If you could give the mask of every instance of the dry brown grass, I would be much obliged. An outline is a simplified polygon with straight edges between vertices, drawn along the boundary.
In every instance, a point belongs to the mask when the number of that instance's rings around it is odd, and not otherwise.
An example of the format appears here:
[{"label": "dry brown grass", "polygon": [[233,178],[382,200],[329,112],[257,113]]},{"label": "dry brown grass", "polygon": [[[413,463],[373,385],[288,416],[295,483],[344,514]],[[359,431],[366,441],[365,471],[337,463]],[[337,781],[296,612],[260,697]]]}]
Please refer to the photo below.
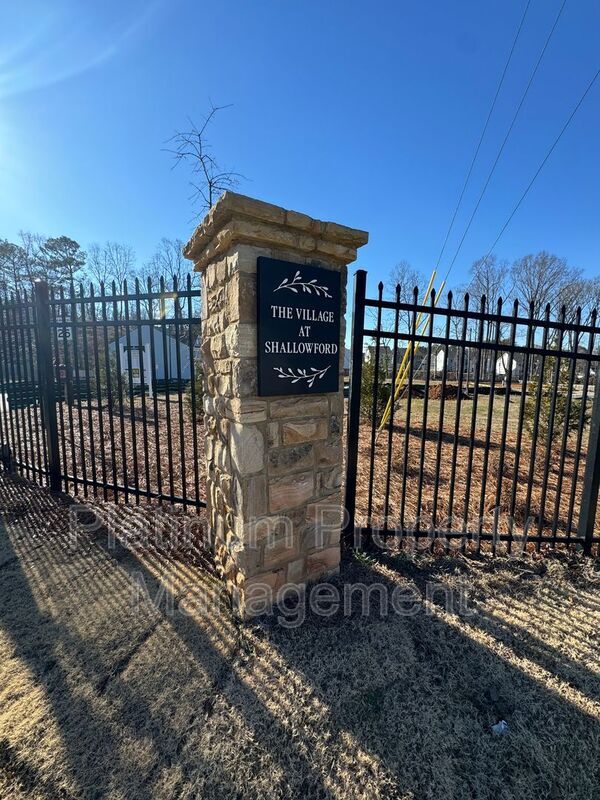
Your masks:
[{"label": "dry brown grass", "polygon": [[[338,584],[380,584],[386,594],[399,586],[419,597],[413,616],[381,615],[376,601],[364,617],[359,606],[325,619],[309,613],[301,627],[288,631],[270,617],[243,630],[230,618],[221,585],[194,560],[174,558],[161,547],[108,548],[105,531],[78,535],[76,548],[69,532],[69,504],[27,483],[0,475],[0,798],[108,798],[112,800],[218,798],[341,798],[580,800],[600,797],[600,662],[598,656],[600,600],[591,565],[574,556],[514,560],[486,557],[405,557],[400,554],[346,562]],[[121,530],[138,534],[148,529],[148,511],[122,508]],[[511,733],[502,739],[491,736],[489,726],[500,718],[508,719]],[[175,603],[174,613],[150,601],[163,586]],[[467,614],[442,600],[468,590]],[[150,596],[132,604],[142,576]],[[437,593],[423,600],[428,583]]]},{"label": "dry brown grass", "polygon": [[[158,395],[156,415],[153,400],[146,397],[145,410],[140,397],[136,397],[132,408],[128,398],[123,399],[123,409],[118,404],[111,410],[105,406],[102,411],[102,437],[100,433],[100,414],[96,405],[92,406],[90,427],[87,403],[82,403],[82,416],[80,421],[78,405],[72,407],[70,417],[68,404],[63,403],[59,415],[59,431],[64,428],[65,454],[69,473],[76,476],[86,474],[89,479],[94,468],[97,479],[104,481],[101,466],[103,455],[106,461],[106,474],[108,483],[113,483],[116,474],[117,484],[124,485],[126,476],[129,486],[135,486],[134,477],[137,471],[140,488],[157,491],[160,485],[163,494],[188,497],[192,499],[205,497],[205,478],[204,429],[200,419],[194,429],[186,397],[172,393]],[[79,486],[79,494],[85,493],[84,486]],[[111,440],[111,419],[113,428],[113,437]],[[144,413],[146,434],[144,438]]]},{"label": "dry brown grass", "polygon": [[[519,408],[519,397],[511,397],[503,462],[500,471],[504,404],[504,396],[495,397],[493,408],[487,467],[484,460],[487,431],[488,396],[478,399],[474,437],[471,441],[473,400],[462,400],[458,440],[455,439],[456,400],[450,399],[445,402],[441,455],[438,474],[439,486],[436,527],[445,527],[444,522],[452,512],[452,530],[461,531],[466,514],[468,532],[476,532],[482,508],[483,532],[492,533],[497,513],[499,534],[508,534],[515,489],[512,535],[523,535],[530,473],[532,441],[530,431],[523,427],[518,467],[515,473]],[[412,398],[405,494],[404,525],[410,529],[419,516],[421,530],[427,530],[432,522],[437,460],[440,400],[429,399],[426,424],[423,419],[424,404],[422,399]],[[546,493],[541,534],[551,536],[558,494],[557,536],[566,536],[575,461],[576,434],[567,440],[562,467],[562,441],[560,435],[550,446],[548,481],[544,481],[547,444],[545,438],[539,438],[535,453],[529,511],[531,535],[538,535],[537,523],[541,510],[544,484]],[[389,527],[400,527],[402,507],[402,482],[405,469],[404,460],[407,402],[402,400],[396,411],[391,440],[391,477],[388,493],[386,480],[389,448],[389,428],[377,436],[374,452],[372,517],[374,524],[381,525],[385,514],[387,497]],[[368,488],[371,483],[371,425],[363,420],[360,433],[357,490],[357,523],[362,524],[368,517]],[[571,535],[576,533],[587,448],[587,430],[583,440],[575,483],[574,508]],[[418,508],[418,493],[421,462],[422,432],[426,429],[421,504]],[[453,505],[451,510],[452,463],[456,440],[456,453]],[[485,474],[485,489],[482,507],[481,501]],[[600,518],[596,526],[596,534],[600,533]],[[472,462],[468,467],[472,443]]]},{"label": "dry brown grass", "polygon": [[[61,465],[68,475],[78,477],[78,481],[68,480],[66,485],[69,492],[82,496],[104,496],[103,483],[134,487],[137,473],[140,488],[173,496],[205,499],[206,473],[203,424],[200,418],[194,427],[186,396],[158,394],[156,414],[153,399],[146,397],[145,410],[140,397],[135,397],[132,408],[128,396],[111,408],[105,404],[100,412],[96,401],[69,404],[64,402],[57,406],[57,416]],[[41,431],[41,409],[32,407],[12,411],[12,428],[7,428],[21,447],[14,447],[15,457],[30,464],[42,464],[43,450],[36,434],[36,420]],[[124,501],[125,492],[108,489],[105,499]],[[83,478],[96,481],[101,485],[95,490],[84,483]],[[24,468],[21,473],[27,477],[33,476]]]},{"label": "dry brown grass", "polygon": [[[106,481],[134,484],[133,475],[138,474],[140,487],[158,490],[160,473],[163,493],[205,499],[204,425],[199,420],[194,430],[185,397],[180,401],[173,392],[167,405],[165,395],[159,396],[157,416],[151,399],[146,398],[146,437],[144,441],[142,398],[136,397],[132,413],[128,398],[124,399],[122,416],[119,408],[103,408],[101,416],[95,404],[82,403],[81,421],[77,404],[70,409],[65,402],[59,408],[59,430],[64,432],[62,458],[70,474],[103,480],[102,453],[106,460]],[[466,513],[468,532],[476,532],[482,510],[482,533],[492,533],[497,518],[499,533],[523,535],[528,493],[532,444],[529,429],[523,427],[518,468],[515,472],[520,397],[515,390],[510,400],[502,471],[500,467],[505,394],[497,393],[493,403],[489,451],[486,465],[485,451],[489,397],[485,394],[478,397],[470,469],[471,432],[473,400],[462,399],[454,483],[452,477],[457,401],[451,397],[445,399],[436,527],[443,528],[450,511],[451,489],[453,485],[452,530],[461,531]],[[402,516],[404,457],[407,402],[404,398],[396,408],[391,445],[391,476],[388,492],[387,473],[389,438],[387,429],[377,436],[373,462],[373,482],[370,470],[371,439],[369,422],[363,421],[360,432],[357,492],[357,522],[362,525],[368,517],[368,486],[373,485],[372,523],[381,525],[387,507],[390,528],[400,527]],[[425,421],[423,398],[412,397],[403,524],[410,529],[419,516],[421,529],[426,531],[432,522],[437,460],[440,400],[430,397]],[[538,535],[537,524],[545,491],[542,535],[552,537],[554,513],[558,510],[556,536],[566,536],[571,500],[577,436],[569,436],[562,465],[562,443],[560,435],[551,445],[548,478],[545,482],[546,440],[540,437],[536,448],[529,511],[531,535]],[[582,444],[575,484],[571,535],[576,533],[587,449],[587,429]],[[28,443],[28,413],[36,413],[31,409],[18,412],[15,422],[19,422],[23,441]],[[426,430],[420,507],[419,501],[422,431]],[[68,482],[69,491],[85,496],[85,485]],[[29,452],[35,449],[35,439],[25,445]],[[596,535],[600,535],[600,515],[596,525]],[[111,491],[106,492],[107,499],[115,499]],[[125,500],[124,492],[119,492],[118,500]],[[170,428],[167,420],[167,406],[170,412]],[[110,436],[112,419],[114,446]],[[485,494],[481,504],[485,472]]]}]

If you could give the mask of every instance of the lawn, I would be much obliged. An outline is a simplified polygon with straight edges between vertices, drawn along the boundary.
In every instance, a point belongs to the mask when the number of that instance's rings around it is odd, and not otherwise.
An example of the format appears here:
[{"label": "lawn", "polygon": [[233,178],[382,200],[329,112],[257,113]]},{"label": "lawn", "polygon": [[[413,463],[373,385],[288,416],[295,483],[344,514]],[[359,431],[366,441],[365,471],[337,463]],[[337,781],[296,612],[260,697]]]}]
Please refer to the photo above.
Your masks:
[{"label": "lawn", "polygon": [[[563,537],[577,530],[589,431],[586,425],[577,458],[577,431],[568,436],[564,449],[560,431],[549,445],[545,436],[539,435],[532,464],[532,437],[530,427],[524,424],[519,438],[520,395],[516,385],[509,399],[505,439],[503,433],[506,394],[497,388],[489,418],[489,448],[487,452],[489,395],[481,392],[475,409],[472,397],[462,399],[457,437],[455,424],[458,402],[451,398],[444,401],[441,445],[438,458],[438,436],[440,429],[440,399],[429,398],[426,408],[422,397],[411,397],[409,436],[405,456],[408,403],[405,397],[396,406],[391,434],[387,427],[376,438],[371,476],[371,423],[367,418],[360,422],[356,520],[360,526],[371,516],[374,525],[381,525],[387,513],[389,527],[411,529],[418,518],[422,531],[432,527],[435,506],[436,528],[445,529],[448,516],[452,516],[451,530],[462,531],[464,524],[469,533],[477,532],[481,519],[482,533],[492,533],[496,524],[500,534],[523,535],[528,510],[529,534],[539,534]],[[204,499],[206,495],[204,442],[205,434],[202,418],[193,425],[186,397],[158,396],[155,410],[153,400],[136,397],[132,408],[124,401],[123,409],[104,406],[101,413],[94,402],[71,407],[64,403],[58,406],[61,459],[69,474],[105,482],[132,485],[136,474],[141,488],[182,497]],[[25,453],[37,454],[35,436],[30,436],[26,412],[14,420],[21,430]],[[68,490],[83,496],[87,486],[68,481]],[[600,517],[596,525],[596,535],[600,535]],[[107,499],[113,499],[113,491],[107,490]],[[374,489],[369,506],[369,486]],[[117,499],[125,500],[122,490]],[[436,479],[439,493],[435,499]],[[456,468],[452,468],[456,451]],[[40,413],[30,408],[27,413]]]},{"label": "lawn", "polygon": [[[385,556],[347,560],[333,589],[354,586],[353,603],[326,618],[303,607],[279,609],[284,622],[307,611],[303,624],[284,628],[274,616],[243,628],[230,617],[226,597],[195,539],[183,557],[174,542],[152,537],[142,545],[139,535],[151,528],[151,510],[121,507],[112,521],[128,543],[111,542],[110,529],[93,529],[94,515],[73,514],[72,501],[0,474],[0,797],[9,799],[95,798],[165,800],[169,798],[457,798],[538,800],[600,797],[600,600],[594,564],[566,553],[513,559],[478,556]],[[408,603],[399,610],[385,608],[386,600],[399,587]],[[489,729],[502,718],[509,722],[509,734],[496,738]],[[360,584],[373,600],[362,614]],[[169,521],[176,529],[181,518],[173,513]],[[109,513],[99,505],[96,517]]]},{"label": "lawn", "polygon": [[[70,405],[66,402],[57,404],[57,420],[62,471],[79,480],[68,479],[67,490],[77,495],[93,494],[82,479],[97,481],[100,485],[96,490],[99,496],[103,496],[103,486],[113,484],[135,486],[136,474],[141,492],[147,490],[180,497],[204,499],[206,495],[206,471],[203,422],[200,415],[194,425],[187,397],[173,392],[156,394],[156,408],[153,398],[136,396],[132,405],[127,397],[112,407],[104,403],[101,412],[95,399]],[[35,434],[42,429],[40,407],[30,406],[13,411],[9,432],[15,431],[14,455],[20,461],[37,465],[43,463],[42,437]],[[124,491],[118,491],[116,499],[112,490],[108,489],[105,497],[124,501]],[[34,475],[25,468],[22,473],[27,477]]]},{"label": "lawn", "polygon": [[[404,510],[404,526],[410,529],[419,517],[421,530],[427,530],[433,523],[436,479],[439,483],[435,528],[445,527],[445,519],[452,517],[451,530],[475,532],[481,519],[482,532],[492,533],[496,523],[499,532],[522,536],[525,529],[526,510],[530,521],[530,534],[538,534],[538,519],[542,519],[539,532],[545,536],[566,536],[571,518],[571,536],[577,529],[589,430],[586,425],[577,459],[577,431],[569,434],[563,450],[562,427],[549,445],[546,437],[539,434],[533,458],[531,428],[523,424],[519,440],[520,395],[515,393],[507,406],[506,437],[503,437],[505,394],[495,396],[488,422],[489,395],[479,396],[475,410],[472,398],[464,398],[461,403],[457,437],[455,425],[458,403],[452,398],[444,402],[443,423],[440,427],[440,400],[430,399],[425,410],[423,398],[411,398],[409,433],[407,447],[405,440],[408,406],[406,398],[397,404],[391,432],[389,426],[376,436],[371,478],[371,422],[363,418],[360,429],[357,492],[357,524],[363,524],[369,517],[369,487],[373,487],[371,512],[374,525],[382,525],[387,512],[390,527],[399,527]],[[438,460],[438,432],[442,432]],[[600,518],[596,525],[596,536],[600,531]],[[401,491],[405,477],[407,492]],[[490,447],[486,448],[489,426]],[[388,458],[391,478],[388,485]]]}]

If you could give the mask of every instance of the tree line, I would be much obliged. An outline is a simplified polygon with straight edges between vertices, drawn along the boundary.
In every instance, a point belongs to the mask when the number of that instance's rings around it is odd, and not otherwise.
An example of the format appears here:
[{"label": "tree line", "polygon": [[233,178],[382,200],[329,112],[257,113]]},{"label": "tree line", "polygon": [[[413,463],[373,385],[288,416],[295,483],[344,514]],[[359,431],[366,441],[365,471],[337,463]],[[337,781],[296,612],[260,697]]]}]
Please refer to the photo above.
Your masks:
[{"label": "tree line", "polygon": [[[436,304],[444,309],[448,301],[446,294],[452,288],[452,308],[459,310],[464,308],[464,297],[468,292],[471,310],[478,311],[485,296],[485,311],[496,314],[501,300],[503,318],[511,316],[517,301],[519,319],[543,320],[547,314],[552,321],[563,317],[569,326],[562,335],[557,327],[546,328],[546,348],[585,351],[593,340],[593,352],[600,352],[600,337],[592,338],[577,331],[576,323],[591,324],[594,310],[600,312],[600,276],[585,277],[582,270],[570,264],[566,259],[545,251],[520,257],[510,264],[493,255],[474,261],[465,284],[453,287],[446,285]],[[537,418],[539,436],[548,437],[549,426],[552,439],[561,434],[566,426],[570,434],[589,422],[589,412],[580,396],[573,397],[573,384],[583,382],[586,371],[586,364],[548,356],[543,360],[533,352],[528,361],[527,374],[519,373],[518,381],[527,381],[527,399],[524,410],[525,426],[531,431]],[[490,379],[498,359],[497,344],[510,346],[510,323],[497,321],[492,315],[480,323],[475,319],[467,320],[458,315],[450,317],[450,338],[454,342],[455,362],[449,373],[457,369],[456,362],[461,340],[466,342],[465,353],[469,353],[469,343],[479,336],[491,349],[484,349],[480,365],[480,376],[484,382]],[[423,303],[430,277],[416,270],[406,261],[400,261],[390,272],[386,289],[388,297],[395,297],[398,290],[402,304],[414,303],[416,289],[419,303]],[[380,362],[377,380],[379,387],[377,417],[381,415],[391,392],[390,369],[392,341],[383,338],[385,363]],[[532,327],[520,323],[513,332],[517,344],[524,345],[531,335],[531,347],[543,345],[545,327],[536,323]],[[364,414],[372,414],[375,368],[372,359],[367,359],[363,373]],[[422,378],[427,362],[426,345],[422,344],[416,347],[415,368]],[[405,331],[412,330],[417,316],[406,310],[399,314],[399,327]],[[434,326],[435,335],[444,336],[445,318],[438,314]],[[463,365],[463,379],[467,388],[472,368],[467,360]],[[388,310],[382,329],[393,330],[392,312]],[[594,384],[596,369],[594,365],[587,375]],[[506,365],[515,358],[505,349]],[[440,280],[434,285],[439,292]]]},{"label": "tree line", "polygon": [[149,278],[155,287],[162,276],[168,281],[176,278],[182,287],[190,270],[190,265],[182,253],[183,242],[178,239],[161,238],[148,262],[139,263],[133,247],[117,242],[91,243],[85,251],[77,241],[67,236],[49,237],[21,230],[15,242],[0,238],[0,290],[4,293],[28,291],[36,279],[46,280],[54,289],[67,288],[73,283],[83,282],[98,285],[103,283],[108,287],[114,282],[118,290],[122,290],[126,280],[131,286],[137,277],[145,285]]},{"label": "tree line", "polygon": [[[551,318],[557,317],[565,305],[567,323],[573,321],[578,307],[582,309],[582,321],[588,320],[592,310],[600,305],[600,276],[588,278],[584,276],[582,270],[568,263],[567,259],[545,251],[520,257],[511,263],[494,255],[476,260],[470,268],[468,281],[454,288],[455,305],[467,291],[473,303],[478,303],[485,294],[487,310],[495,313],[500,297],[503,302],[503,313],[511,314],[513,301],[518,300],[520,316],[527,316],[532,306],[534,319],[543,317],[549,305]],[[419,301],[430,278],[414,268],[406,261],[401,261],[391,270],[388,283],[388,292],[395,292],[396,285],[401,284],[401,302],[412,302],[414,286],[419,286]]]}]

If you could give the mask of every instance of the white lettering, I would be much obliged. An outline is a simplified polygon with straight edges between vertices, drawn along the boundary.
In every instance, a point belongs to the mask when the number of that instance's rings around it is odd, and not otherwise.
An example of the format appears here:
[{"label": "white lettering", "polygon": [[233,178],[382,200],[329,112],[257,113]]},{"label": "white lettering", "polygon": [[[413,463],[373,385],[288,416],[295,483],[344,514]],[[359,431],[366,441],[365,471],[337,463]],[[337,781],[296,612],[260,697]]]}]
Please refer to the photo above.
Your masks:
[{"label": "white lettering", "polygon": [[273,318],[284,319],[293,319],[293,308],[288,306],[271,305],[271,313]]},{"label": "white lettering", "polygon": [[339,351],[338,344],[334,343],[296,342],[282,342],[270,340],[265,342],[265,353],[274,354],[307,354],[330,355],[336,355]]},{"label": "white lettering", "polygon": [[315,322],[334,323],[334,311],[318,311],[314,309],[296,308],[296,316],[299,321],[310,322]]}]

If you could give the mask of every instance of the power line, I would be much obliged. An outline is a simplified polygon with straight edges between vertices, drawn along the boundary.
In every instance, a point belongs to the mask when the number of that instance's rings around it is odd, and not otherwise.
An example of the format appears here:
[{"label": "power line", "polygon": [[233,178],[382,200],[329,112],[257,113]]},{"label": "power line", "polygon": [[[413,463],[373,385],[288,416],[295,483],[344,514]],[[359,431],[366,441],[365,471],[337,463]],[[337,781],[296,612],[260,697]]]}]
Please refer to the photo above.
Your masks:
[{"label": "power line", "polygon": [[454,265],[491,180],[525,101],[559,21],[567,1],[563,0],[562,4],[555,19],[554,23],[546,39],[515,112],[480,194],[458,245],[446,274],[446,279]]},{"label": "power line", "polygon": [[504,224],[494,242],[484,258],[484,263],[486,262],[518,210],[548,160],[582,104],[596,81],[600,75],[600,68],[592,78],[570,115],[540,164],[537,170]]},{"label": "power line", "polygon": [[478,155],[486,132],[507,72],[528,11],[532,0],[528,0],[511,47],[507,60],[505,64],[489,111],[473,156],[452,217],[439,255],[437,260],[436,269],[438,268],[464,196],[469,181]]}]

